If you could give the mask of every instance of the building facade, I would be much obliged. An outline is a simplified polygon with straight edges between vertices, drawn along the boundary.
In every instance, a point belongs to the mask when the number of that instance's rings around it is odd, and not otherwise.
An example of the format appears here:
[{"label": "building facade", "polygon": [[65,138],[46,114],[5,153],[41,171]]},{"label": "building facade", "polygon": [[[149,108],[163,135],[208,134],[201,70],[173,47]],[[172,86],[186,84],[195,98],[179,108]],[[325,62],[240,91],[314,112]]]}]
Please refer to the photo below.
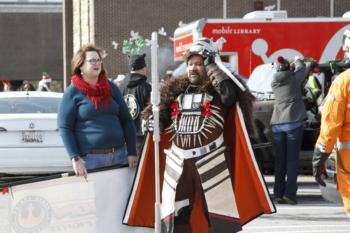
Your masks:
[{"label": "building facade", "polygon": [[[157,31],[163,27],[167,35],[165,36],[159,36],[160,49],[160,76],[165,75],[165,70],[174,68],[172,37],[175,29],[179,26],[179,23],[188,23],[196,20],[200,18],[221,18],[225,15],[229,18],[241,18],[246,14],[259,8],[275,5],[275,10],[279,4],[280,10],[287,10],[289,17],[330,17],[332,13],[336,17],[341,17],[346,11],[350,10],[350,1],[346,0],[308,0],[310,1],[296,0],[292,1],[284,0],[277,1],[273,0],[253,1],[255,0],[232,0],[220,1],[204,0],[196,1],[180,0],[176,1],[168,0],[154,0],[150,1],[134,0],[129,1],[121,0],[105,0],[101,1],[85,0],[74,0],[72,5],[73,9],[73,27],[74,29],[72,38],[74,42],[73,51],[85,42],[91,42],[103,48],[106,52],[106,57],[104,60],[104,64],[109,74],[110,78],[114,78],[119,74],[128,72],[128,60],[122,49],[123,40],[128,40],[131,36],[131,32],[137,32],[146,39],[150,39],[152,31]],[[150,63],[150,48],[146,46],[144,51],[148,56],[147,62]],[[226,1],[226,8],[223,6]],[[80,29],[76,25],[81,25]],[[330,6],[333,1],[333,7]],[[86,28],[88,24],[90,28]]]},{"label": "building facade", "polygon": [[0,49],[1,53],[0,60],[0,80],[40,80],[43,71],[48,72],[54,80],[63,80],[63,53],[62,30],[63,21],[62,20],[62,2],[43,3],[15,2],[16,1],[8,2],[0,1]]},{"label": "building facade", "polygon": [[[350,10],[350,0],[310,0],[306,1],[300,0],[221,0],[216,1],[208,0],[193,1],[183,0],[172,1],[168,0],[154,0],[150,1],[134,0],[45,0],[17,0],[0,1],[0,49],[2,56],[0,56],[0,79],[18,79],[39,80],[43,71],[49,72],[54,79],[62,80],[64,76],[69,84],[70,73],[70,60],[74,52],[83,44],[91,42],[101,47],[105,50],[106,57],[104,63],[110,77],[114,78],[119,74],[128,72],[128,58],[122,51],[123,40],[128,40],[131,36],[131,31],[137,32],[146,39],[150,39],[152,32],[164,28],[167,36],[159,36],[160,49],[160,75],[165,75],[165,70],[172,69],[176,66],[173,61],[173,47],[171,38],[179,23],[188,23],[201,18],[221,18],[225,15],[229,18],[241,18],[246,14],[259,8],[278,4],[281,10],[288,10],[288,17],[329,17],[333,11],[334,17],[341,17],[346,11]],[[150,48],[146,46],[143,51],[147,54],[147,62],[150,67]]]}]

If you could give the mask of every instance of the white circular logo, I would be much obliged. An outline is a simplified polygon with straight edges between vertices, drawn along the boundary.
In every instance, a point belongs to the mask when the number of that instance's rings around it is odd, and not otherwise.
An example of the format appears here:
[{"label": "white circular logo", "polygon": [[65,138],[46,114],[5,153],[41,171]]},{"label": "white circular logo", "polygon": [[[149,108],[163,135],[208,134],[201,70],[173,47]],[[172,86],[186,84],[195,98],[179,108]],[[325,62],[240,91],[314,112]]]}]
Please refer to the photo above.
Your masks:
[{"label": "white circular logo", "polygon": [[124,96],[124,99],[127,105],[131,116],[134,121],[138,116],[140,112],[140,108],[138,104],[137,100],[135,96],[131,94],[128,94]]}]

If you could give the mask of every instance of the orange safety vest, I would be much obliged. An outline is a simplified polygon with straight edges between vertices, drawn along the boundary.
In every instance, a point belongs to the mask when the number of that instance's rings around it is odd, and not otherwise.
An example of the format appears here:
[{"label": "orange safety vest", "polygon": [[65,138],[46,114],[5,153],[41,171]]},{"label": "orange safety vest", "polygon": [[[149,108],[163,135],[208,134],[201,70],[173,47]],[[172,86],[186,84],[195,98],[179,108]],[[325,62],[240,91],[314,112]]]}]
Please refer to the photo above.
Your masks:
[{"label": "orange safety vest", "polygon": [[[337,188],[342,197],[345,208],[349,214],[350,212],[350,184],[349,186],[350,178],[350,69],[338,75],[333,82],[326,98],[326,101],[322,110],[321,127],[320,134],[318,139],[316,145],[322,152],[331,153],[338,139],[338,156],[336,165],[337,175]],[[341,162],[342,168],[339,167],[339,159]]]},{"label": "orange safety vest", "polygon": [[338,138],[340,143],[341,142],[345,143],[350,140],[350,69],[349,69],[338,76],[333,82],[326,98],[326,101],[322,109],[321,126],[320,136],[317,141],[316,146],[320,147],[322,152],[331,153]]}]

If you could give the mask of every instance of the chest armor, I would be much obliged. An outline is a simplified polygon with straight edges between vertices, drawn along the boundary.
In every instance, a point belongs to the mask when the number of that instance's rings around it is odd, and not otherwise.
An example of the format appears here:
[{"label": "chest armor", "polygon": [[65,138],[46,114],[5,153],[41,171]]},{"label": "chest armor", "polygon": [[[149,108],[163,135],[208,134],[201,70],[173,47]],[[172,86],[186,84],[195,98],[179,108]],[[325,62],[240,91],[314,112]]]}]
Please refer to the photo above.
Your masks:
[{"label": "chest armor", "polygon": [[167,130],[168,132],[173,134],[171,139],[179,148],[187,149],[204,146],[214,140],[220,135],[222,134],[224,125],[224,111],[222,107],[214,103],[214,97],[205,93],[186,93],[181,95],[171,104],[172,114],[172,123]]}]

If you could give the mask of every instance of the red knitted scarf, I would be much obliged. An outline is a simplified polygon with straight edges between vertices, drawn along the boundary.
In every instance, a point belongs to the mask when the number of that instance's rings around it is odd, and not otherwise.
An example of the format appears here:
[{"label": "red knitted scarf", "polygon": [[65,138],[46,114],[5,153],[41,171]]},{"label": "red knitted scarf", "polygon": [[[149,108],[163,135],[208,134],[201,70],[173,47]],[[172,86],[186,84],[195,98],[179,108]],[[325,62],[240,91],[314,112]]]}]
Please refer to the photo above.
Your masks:
[{"label": "red knitted scarf", "polygon": [[107,108],[111,102],[112,98],[111,88],[108,80],[106,76],[101,74],[98,79],[98,80],[97,84],[91,84],[85,81],[84,81],[82,77],[78,75],[74,75],[71,80],[73,85],[80,91],[89,98],[89,99],[94,105],[96,109],[97,110],[101,111]]}]

